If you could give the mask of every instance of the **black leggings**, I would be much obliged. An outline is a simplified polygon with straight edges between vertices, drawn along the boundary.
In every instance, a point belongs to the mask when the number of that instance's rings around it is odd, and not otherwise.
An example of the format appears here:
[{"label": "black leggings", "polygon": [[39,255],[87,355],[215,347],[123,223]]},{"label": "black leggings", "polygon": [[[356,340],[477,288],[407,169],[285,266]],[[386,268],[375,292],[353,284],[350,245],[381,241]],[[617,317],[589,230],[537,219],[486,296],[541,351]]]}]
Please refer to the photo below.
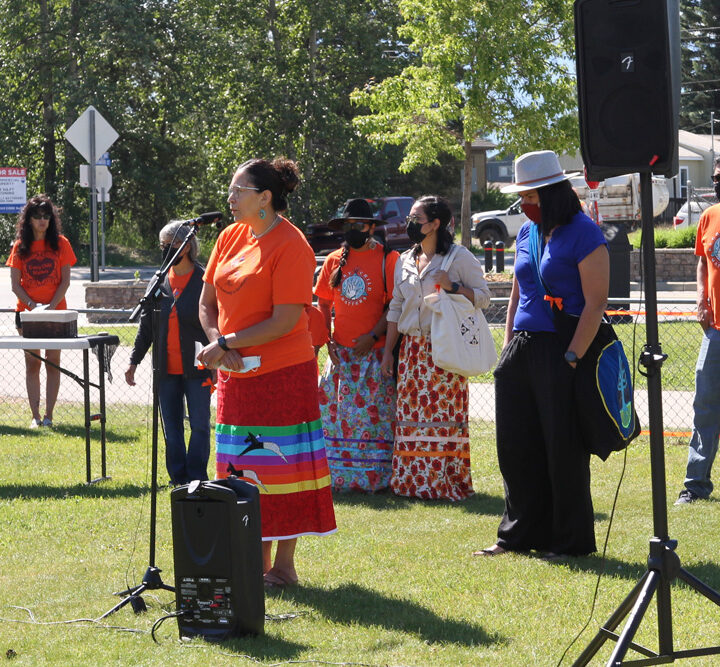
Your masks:
[{"label": "black leggings", "polygon": [[498,544],[506,549],[524,551],[534,549],[577,555],[595,552],[594,519],[590,487],[589,455],[583,448],[576,434],[572,397],[573,369],[563,358],[566,347],[553,332],[517,332],[510,344],[504,349],[495,372],[497,448],[500,469],[504,479],[506,507],[498,531]]}]

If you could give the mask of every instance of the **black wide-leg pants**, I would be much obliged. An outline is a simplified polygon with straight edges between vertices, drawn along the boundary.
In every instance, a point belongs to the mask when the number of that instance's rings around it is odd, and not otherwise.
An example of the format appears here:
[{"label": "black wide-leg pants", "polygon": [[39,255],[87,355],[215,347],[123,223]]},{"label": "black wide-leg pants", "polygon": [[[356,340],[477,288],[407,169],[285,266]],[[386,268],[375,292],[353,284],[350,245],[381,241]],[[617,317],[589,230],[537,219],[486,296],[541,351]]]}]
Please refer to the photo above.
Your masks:
[{"label": "black wide-leg pants", "polygon": [[557,334],[549,332],[517,332],[513,339],[503,352],[495,372],[497,446],[499,465],[504,481],[506,506],[498,531],[498,545],[506,549],[524,551],[533,549],[571,555],[587,554],[595,551],[594,518],[590,487],[589,454],[585,451],[576,434],[575,420],[583,417],[576,414],[572,398],[573,369],[563,358],[566,348]]}]

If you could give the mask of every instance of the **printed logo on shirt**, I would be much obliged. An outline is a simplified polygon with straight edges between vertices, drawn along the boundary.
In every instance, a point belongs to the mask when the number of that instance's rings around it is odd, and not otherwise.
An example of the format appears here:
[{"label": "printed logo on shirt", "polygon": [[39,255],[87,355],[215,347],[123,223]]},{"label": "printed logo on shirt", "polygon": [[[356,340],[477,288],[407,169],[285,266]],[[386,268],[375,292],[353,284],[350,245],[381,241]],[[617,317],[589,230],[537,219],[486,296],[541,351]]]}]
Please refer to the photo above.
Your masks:
[{"label": "printed logo on shirt", "polygon": [[25,269],[28,275],[35,284],[41,284],[55,271],[56,263],[56,258],[54,254],[47,254],[34,257],[25,263]]},{"label": "printed logo on shirt", "polygon": [[716,268],[720,268],[720,232],[715,234],[715,235],[708,248],[707,254],[713,264]]},{"label": "printed logo on shirt", "polygon": [[355,272],[343,280],[341,287],[341,299],[348,305],[357,305],[367,300],[368,294],[372,287],[372,283],[368,275],[359,268]]}]

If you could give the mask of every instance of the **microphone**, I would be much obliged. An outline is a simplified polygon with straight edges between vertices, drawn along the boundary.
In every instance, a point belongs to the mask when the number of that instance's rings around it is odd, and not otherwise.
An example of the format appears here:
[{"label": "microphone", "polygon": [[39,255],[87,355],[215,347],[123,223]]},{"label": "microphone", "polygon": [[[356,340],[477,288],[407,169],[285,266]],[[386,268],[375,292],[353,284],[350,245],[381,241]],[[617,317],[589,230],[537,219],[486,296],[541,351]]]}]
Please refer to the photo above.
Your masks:
[{"label": "microphone", "polygon": [[215,224],[219,230],[222,228],[222,213],[218,211],[202,213],[201,215],[193,219],[183,221],[183,224],[195,226]]}]

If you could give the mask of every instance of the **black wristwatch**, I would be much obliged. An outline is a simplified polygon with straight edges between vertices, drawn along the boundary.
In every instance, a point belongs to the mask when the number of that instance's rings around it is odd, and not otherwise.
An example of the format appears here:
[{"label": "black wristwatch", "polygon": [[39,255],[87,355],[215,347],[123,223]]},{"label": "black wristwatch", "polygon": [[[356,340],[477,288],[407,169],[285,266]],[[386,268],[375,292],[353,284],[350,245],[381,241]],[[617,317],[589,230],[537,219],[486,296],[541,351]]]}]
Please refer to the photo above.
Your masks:
[{"label": "black wristwatch", "polygon": [[564,354],[564,358],[566,362],[570,364],[579,362],[579,358],[577,355],[574,351],[569,350]]},{"label": "black wristwatch", "polygon": [[452,282],[451,285],[451,289],[449,290],[444,290],[448,293],[451,294],[455,294],[459,291],[460,285],[460,283],[456,282]]},{"label": "black wristwatch", "polygon": [[230,351],[230,349],[228,346],[224,335],[222,335],[217,338],[216,342],[222,349],[226,351]]}]

